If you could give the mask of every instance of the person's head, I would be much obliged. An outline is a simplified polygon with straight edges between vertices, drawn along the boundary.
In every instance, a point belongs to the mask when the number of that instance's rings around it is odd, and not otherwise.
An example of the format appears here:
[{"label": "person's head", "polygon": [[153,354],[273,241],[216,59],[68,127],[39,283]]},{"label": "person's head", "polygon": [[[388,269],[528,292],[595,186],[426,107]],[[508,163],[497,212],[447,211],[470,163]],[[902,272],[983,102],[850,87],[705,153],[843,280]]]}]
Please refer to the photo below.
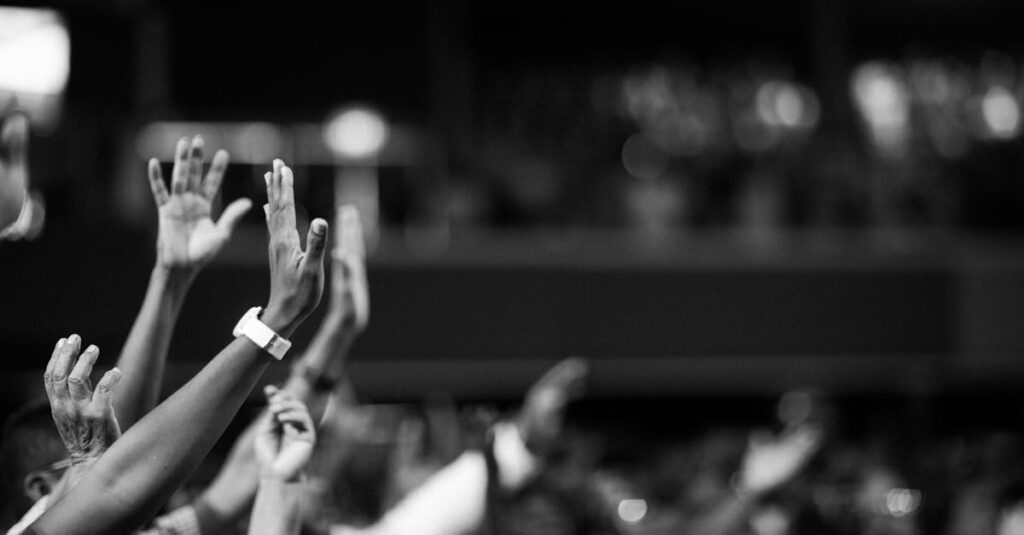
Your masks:
[{"label": "person's head", "polygon": [[44,398],[28,402],[7,418],[0,433],[0,512],[7,525],[14,522],[29,509],[34,502],[49,493],[60,479],[66,466],[67,451],[54,425],[48,401]]}]

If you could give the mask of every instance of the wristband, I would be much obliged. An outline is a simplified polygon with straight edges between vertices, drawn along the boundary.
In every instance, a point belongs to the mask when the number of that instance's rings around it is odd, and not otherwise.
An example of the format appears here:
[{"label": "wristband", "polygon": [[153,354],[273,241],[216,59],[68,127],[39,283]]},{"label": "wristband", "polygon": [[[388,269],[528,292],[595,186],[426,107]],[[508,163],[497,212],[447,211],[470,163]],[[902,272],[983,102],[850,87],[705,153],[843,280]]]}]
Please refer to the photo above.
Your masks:
[{"label": "wristband", "polygon": [[297,369],[293,371],[293,375],[299,375],[315,392],[330,392],[334,390],[338,382],[338,379],[329,378],[324,372],[313,367],[303,362],[296,364]]},{"label": "wristband", "polygon": [[255,344],[269,353],[277,360],[281,360],[291,346],[291,342],[280,336],[259,319],[259,315],[262,311],[262,307],[252,307],[241,318],[233,330],[233,334],[236,338],[244,335]]}]

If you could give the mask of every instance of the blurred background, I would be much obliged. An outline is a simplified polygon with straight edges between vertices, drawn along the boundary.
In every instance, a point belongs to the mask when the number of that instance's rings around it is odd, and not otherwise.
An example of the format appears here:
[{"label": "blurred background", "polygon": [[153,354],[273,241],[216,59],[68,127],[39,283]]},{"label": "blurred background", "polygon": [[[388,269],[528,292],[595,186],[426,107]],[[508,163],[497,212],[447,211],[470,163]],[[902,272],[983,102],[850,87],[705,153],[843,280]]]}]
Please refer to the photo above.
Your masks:
[{"label": "blurred background", "polygon": [[[371,323],[354,348],[350,376],[361,398],[376,403],[413,403],[440,395],[456,403],[512,403],[553,362],[568,355],[586,355],[592,365],[587,397],[570,411],[580,428],[619,436],[621,461],[652,443],[722,440],[722,426],[778,425],[776,403],[785,392],[820,392],[843,417],[844,437],[885,447],[902,477],[928,479],[921,458],[946,467],[977,458],[978,466],[1023,467],[995,454],[1017,452],[1024,416],[1024,135],[1024,4],[1014,0],[814,0],[592,3],[585,8],[565,2],[290,2],[286,4],[71,0],[62,3],[18,2],[0,9],[0,110],[26,109],[32,118],[31,183],[45,204],[45,221],[35,240],[0,243],[0,415],[36,391],[53,341],[74,329],[113,361],[138,309],[154,255],[155,211],[145,178],[145,161],[156,155],[169,167],[175,140],[198,133],[233,156],[222,197],[264,199],[261,175],[275,156],[293,165],[301,220],[330,216],[338,199],[361,206],[370,233]],[[253,209],[229,246],[197,280],[171,347],[167,392],[184,382],[224,344],[240,312],[266,298],[265,225]],[[293,339],[302,348],[320,320],[314,315]],[[268,382],[285,375],[285,366],[272,369]]]}]

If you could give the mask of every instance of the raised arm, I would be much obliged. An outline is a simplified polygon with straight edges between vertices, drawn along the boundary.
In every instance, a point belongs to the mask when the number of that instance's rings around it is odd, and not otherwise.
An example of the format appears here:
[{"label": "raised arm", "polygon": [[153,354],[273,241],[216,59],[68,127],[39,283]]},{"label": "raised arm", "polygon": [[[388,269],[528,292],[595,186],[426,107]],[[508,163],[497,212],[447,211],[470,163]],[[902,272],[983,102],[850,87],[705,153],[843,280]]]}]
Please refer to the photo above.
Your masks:
[{"label": "raised arm", "polygon": [[734,533],[748,522],[751,514],[762,497],[796,478],[821,446],[824,436],[822,430],[816,426],[805,424],[776,437],[764,432],[752,433],[740,470],[734,483],[735,492],[698,516],[687,520],[685,532],[719,535]]},{"label": "raised arm", "polygon": [[335,222],[336,245],[332,255],[332,263],[329,308],[315,335],[300,361],[293,368],[284,387],[300,401],[307,405],[315,422],[319,422],[323,415],[329,395],[342,378],[349,349],[357,336],[365,330],[369,321],[369,290],[366,272],[364,238],[359,212],[355,207],[346,205],[337,210]]},{"label": "raised arm", "polygon": [[236,224],[252,205],[248,199],[239,199],[228,206],[215,224],[211,217],[211,205],[218,192],[229,161],[228,153],[219,149],[204,180],[202,176],[204,141],[198,135],[190,141],[186,138],[180,139],[176,145],[170,194],[165,186],[158,159],[150,159],[148,175],[159,218],[156,261],[142,306],[123,348],[117,364],[124,374],[121,385],[114,397],[114,406],[122,428],[127,429],[156,405],[161,388],[165,363],[172,333],[180,310],[190,285],[201,268],[214,257],[228,240]]},{"label": "raised arm", "polygon": [[249,535],[287,535],[299,533],[301,525],[301,506],[303,495],[304,470],[312,456],[315,442],[314,424],[307,408],[286,391],[280,391],[269,385],[265,392],[269,402],[268,410],[259,418],[254,445],[255,455],[259,465],[259,487],[249,525]]},{"label": "raised arm", "polygon": [[[358,212],[353,206],[343,206],[336,215],[335,235],[336,239],[331,276],[329,309],[304,356],[294,364],[284,387],[289,394],[308,407],[314,422],[321,420],[329,397],[343,374],[346,357],[353,341],[367,326],[369,318],[369,295],[365,264],[365,252],[362,229]],[[257,491],[258,473],[252,445],[259,419],[256,419],[237,440],[216,478],[194,503],[206,532],[216,532],[242,518],[252,503]]]},{"label": "raised arm", "polygon": [[[101,458],[77,486],[63,499],[46,512],[32,527],[35,532],[44,534],[129,533],[148,520],[203,459],[227,426],[272,359],[264,350],[244,336],[234,340],[192,379],[125,433]],[[266,208],[270,240],[269,250],[271,281],[270,298],[260,320],[282,337],[289,337],[301,322],[318,304],[323,286],[323,260],[327,237],[327,223],[319,218],[312,222],[307,239],[307,251],[303,252],[296,227],[292,171],[276,160],[273,172],[266,175],[269,202]]]}]

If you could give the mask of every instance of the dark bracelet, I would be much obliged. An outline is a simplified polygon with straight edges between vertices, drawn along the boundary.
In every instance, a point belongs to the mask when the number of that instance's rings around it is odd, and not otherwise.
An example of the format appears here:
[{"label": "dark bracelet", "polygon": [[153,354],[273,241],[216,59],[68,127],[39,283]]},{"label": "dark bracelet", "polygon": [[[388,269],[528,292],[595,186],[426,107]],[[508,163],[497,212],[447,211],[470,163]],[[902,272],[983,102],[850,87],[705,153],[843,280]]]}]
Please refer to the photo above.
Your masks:
[{"label": "dark bracelet", "polygon": [[323,372],[303,363],[297,364],[301,369],[299,374],[311,387],[314,391],[321,392],[330,392],[335,389],[340,379],[329,378]]}]

